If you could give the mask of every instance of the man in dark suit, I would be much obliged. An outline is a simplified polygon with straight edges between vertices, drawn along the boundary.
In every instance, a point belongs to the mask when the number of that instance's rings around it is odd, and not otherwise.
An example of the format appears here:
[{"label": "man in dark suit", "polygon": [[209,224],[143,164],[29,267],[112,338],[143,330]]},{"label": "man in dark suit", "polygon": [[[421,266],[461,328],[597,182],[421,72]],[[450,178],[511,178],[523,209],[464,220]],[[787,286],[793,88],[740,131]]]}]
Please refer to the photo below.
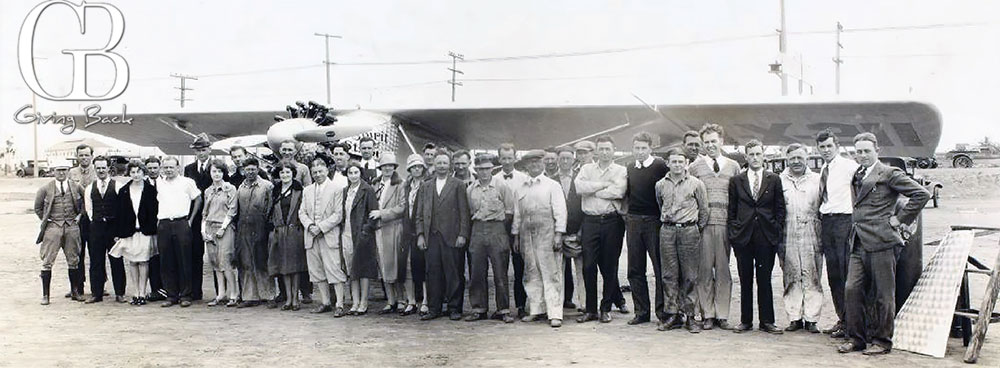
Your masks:
[{"label": "man in dark suit", "polygon": [[775,326],[771,280],[775,256],[784,238],[784,229],[786,212],[782,184],[779,176],[763,168],[764,155],[762,143],[755,139],[744,145],[749,169],[730,179],[728,192],[729,196],[727,225],[729,229],[729,239],[737,259],[737,264],[741,290],[741,323],[733,331],[739,333],[752,329],[753,313],[753,287],[755,274],[757,281],[758,312],[761,331],[779,335],[783,331]]},{"label": "man in dark suit", "polygon": [[[212,179],[210,174],[211,142],[206,133],[199,134],[190,146],[194,150],[196,157],[196,162],[186,165],[183,172],[184,176],[193,179],[197,187],[203,195],[205,190],[212,184]],[[204,250],[204,242],[201,235],[202,211],[200,207],[191,211],[193,216],[191,245],[192,249],[191,262],[192,300],[197,301],[202,299],[203,262]],[[228,173],[224,173],[224,181],[230,181]]]},{"label": "man in dark suit", "polygon": [[[895,279],[897,258],[904,245],[901,229],[910,225],[917,217],[929,198],[929,192],[898,168],[889,167],[879,162],[877,137],[867,132],[856,135],[854,139],[857,160],[860,165],[852,181],[853,208],[849,258],[845,297],[845,325],[848,341],[837,348],[840,353],[864,350],[865,355],[887,354],[891,351],[895,310]],[[896,204],[900,195],[910,198],[907,204],[894,215]],[[866,349],[868,336],[873,344]]]},{"label": "man in dark suit", "polygon": [[421,316],[421,320],[431,320],[443,315],[441,310],[444,299],[448,301],[448,313],[451,320],[462,320],[465,253],[465,248],[470,231],[470,217],[467,194],[461,181],[451,177],[451,158],[446,150],[438,150],[434,160],[435,179],[424,182],[420,189],[416,214],[417,247],[426,251],[428,302],[429,311]]}]

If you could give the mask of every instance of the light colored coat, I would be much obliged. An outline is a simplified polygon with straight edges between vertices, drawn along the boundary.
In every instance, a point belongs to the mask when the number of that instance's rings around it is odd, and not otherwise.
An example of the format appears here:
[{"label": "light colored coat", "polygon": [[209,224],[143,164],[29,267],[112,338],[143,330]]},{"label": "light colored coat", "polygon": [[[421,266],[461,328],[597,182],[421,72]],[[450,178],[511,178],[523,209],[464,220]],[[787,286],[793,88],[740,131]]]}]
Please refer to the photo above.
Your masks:
[{"label": "light colored coat", "polygon": [[[55,196],[59,191],[56,180],[52,180],[47,184],[41,187],[36,193],[33,210],[37,217],[41,220],[40,231],[37,238],[36,243],[41,243],[46,228],[48,224],[51,211]],[[83,195],[84,189],[78,184],[68,179],[66,181],[67,190],[74,201],[75,208],[81,215],[84,211],[84,202]],[[77,220],[80,220],[78,215]]]},{"label": "light colored coat", "polygon": [[[326,180],[321,190],[316,182],[304,188],[301,206],[299,210],[299,217],[304,229],[305,249],[311,249],[316,241],[324,241],[328,247],[337,247],[340,243],[340,226],[343,219],[343,188],[330,180]],[[322,233],[319,239],[308,231],[311,225],[317,225]]]},{"label": "light colored coat", "polygon": [[[378,198],[378,208],[382,214],[375,235],[379,261],[379,267],[383,280],[388,283],[394,283],[397,279],[399,257],[401,253],[403,225],[403,216],[406,210],[406,200],[404,182],[394,185],[388,184],[383,187]],[[376,183],[380,183],[380,179],[376,179]]]}]

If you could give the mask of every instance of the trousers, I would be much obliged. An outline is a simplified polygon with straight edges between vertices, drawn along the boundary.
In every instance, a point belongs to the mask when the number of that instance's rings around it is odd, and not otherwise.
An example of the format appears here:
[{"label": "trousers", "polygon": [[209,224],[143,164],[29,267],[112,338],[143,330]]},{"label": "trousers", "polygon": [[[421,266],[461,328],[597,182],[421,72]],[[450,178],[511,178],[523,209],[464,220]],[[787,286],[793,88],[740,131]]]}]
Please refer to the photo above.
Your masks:
[{"label": "trousers", "polygon": [[651,309],[646,272],[647,256],[651,261],[654,272],[654,312],[659,319],[665,319],[662,279],[660,261],[659,233],[660,221],[659,216],[628,215],[627,227],[628,259],[627,277],[631,288],[632,296],[635,307],[635,317],[650,317]]},{"label": "trousers", "polygon": [[704,319],[712,318],[725,320],[729,318],[732,289],[732,278],[730,270],[730,247],[726,232],[726,226],[709,224],[702,230],[701,247],[701,263],[699,267],[699,276],[697,282],[699,301],[699,309]]},{"label": "trousers", "polygon": [[823,256],[826,262],[827,276],[834,308],[839,322],[845,322],[845,292],[849,258],[848,242],[851,225],[851,214],[832,214],[821,216],[821,231],[820,240]]},{"label": "trousers", "polygon": [[491,265],[493,269],[493,282],[495,293],[496,308],[498,313],[509,313],[509,298],[508,269],[510,254],[510,249],[502,222],[495,222],[473,221],[469,246],[470,266],[469,296],[472,313],[484,313],[488,311],[488,270]]},{"label": "trousers", "polygon": [[116,296],[124,296],[126,292],[126,278],[123,258],[111,256],[107,254],[114,244],[112,226],[110,222],[99,220],[90,221],[90,227],[88,243],[90,247],[88,249],[90,260],[89,270],[91,278],[90,284],[92,295],[96,298],[103,296],[105,283],[108,279],[105,259],[110,264],[111,274],[114,290]]},{"label": "trousers", "polygon": [[755,231],[751,235],[749,244],[733,248],[736,256],[740,285],[741,324],[753,324],[753,297],[754,279],[756,276],[757,288],[757,297],[758,317],[760,324],[771,324],[775,323],[773,304],[773,295],[771,281],[771,274],[773,270],[776,250],[761,232]]},{"label": "trousers", "polygon": [[[588,313],[609,312],[620,294],[617,276],[623,238],[625,231],[625,224],[621,217],[616,215],[608,217],[594,216],[584,216],[581,228],[581,239],[583,259],[583,275],[586,298],[585,311]],[[603,280],[603,292],[599,306],[597,298],[597,276],[599,270]]]},{"label": "trousers", "polygon": [[169,300],[175,302],[181,300],[190,301],[192,292],[191,272],[192,234],[190,226],[186,219],[170,220],[163,219],[158,222],[157,233],[157,244],[160,254],[160,269],[163,286]]},{"label": "trousers", "polygon": [[549,319],[563,319],[563,311],[564,293],[563,286],[563,257],[561,252],[553,250],[555,238],[554,226],[550,224],[542,227],[523,227],[520,236],[520,249],[525,261],[524,283],[527,296],[526,301],[528,313],[532,315],[547,314]]},{"label": "trousers", "polygon": [[449,312],[461,313],[463,309],[464,299],[462,286],[465,284],[459,280],[464,280],[465,248],[448,247],[439,231],[432,231],[427,242],[427,247],[425,255],[427,280],[428,311],[433,314],[440,314],[444,301],[447,300]]},{"label": "trousers", "polygon": [[665,310],[667,314],[673,314],[682,313],[692,319],[695,314],[695,308],[698,298],[696,286],[699,265],[701,261],[700,233],[697,226],[677,227],[663,224],[660,231],[660,246],[662,285],[663,283]]},{"label": "trousers", "polygon": [[867,252],[863,250],[858,239],[850,255],[845,294],[845,326],[848,336],[857,344],[863,346],[869,336],[872,342],[891,349],[894,326],[896,286],[895,282],[896,266],[896,251],[892,248],[876,252]]}]

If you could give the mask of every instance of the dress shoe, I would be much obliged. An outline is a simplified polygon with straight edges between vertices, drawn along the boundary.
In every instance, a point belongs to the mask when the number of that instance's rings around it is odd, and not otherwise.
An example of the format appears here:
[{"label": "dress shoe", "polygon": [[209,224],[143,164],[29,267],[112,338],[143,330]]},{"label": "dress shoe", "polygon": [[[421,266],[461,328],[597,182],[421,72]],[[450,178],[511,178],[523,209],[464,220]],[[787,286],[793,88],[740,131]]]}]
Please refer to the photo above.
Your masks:
[{"label": "dress shoe", "polygon": [[665,331],[674,329],[678,328],[682,326],[680,315],[673,314],[669,316],[666,320],[662,320],[658,322],[657,330],[661,331]]},{"label": "dress shoe", "polygon": [[689,332],[690,333],[696,334],[701,332],[702,324],[694,319],[693,317],[689,317],[686,322],[686,328]]},{"label": "dress shoe", "polygon": [[602,323],[610,323],[612,320],[612,316],[611,318],[610,312],[601,312],[599,316],[599,321]]},{"label": "dress shoe", "polygon": [[384,315],[396,312],[396,306],[392,304],[387,304],[383,309],[379,311],[378,315]]},{"label": "dress shoe", "polygon": [[72,292],[67,292],[64,296],[64,298],[71,298],[72,294]]},{"label": "dress shoe", "polygon": [[831,334],[838,330],[842,330],[843,328],[842,322],[838,321],[835,325],[828,329],[823,330],[822,333],[825,334]]},{"label": "dress shoe", "polygon": [[878,344],[872,344],[867,347],[862,353],[864,355],[882,355],[887,354],[891,352],[891,348],[885,347]]},{"label": "dress shoe", "polygon": [[733,330],[736,328],[730,323],[729,323],[727,319],[716,319],[715,321],[715,325],[721,329],[726,330]]},{"label": "dress shoe", "polygon": [[417,311],[416,305],[410,304],[403,309],[400,313],[401,316],[406,316],[411,315]]},{"label": "dress shoe", "polygon": [[116,295],[115,297],[115,301],[118,303],[125,303],[127,302],[125,297],[120,295]]},{"label": "dress shoe", "polygon": [[292,305],[290,304],[282,304],[280,308],[280,310],[285,311],[291,310]]},{"label": "dress shoe", "polygon": [[532,315],[529,314],[522,318],[521,317],[522,322],[531,322],[547,320],[547,318],[546,314],[542,314]]},{"label": "dress shoe", "polygon": [[733,333],[742,333],[747,331],[752,330],[752,325],[748,323],[742,323],[732,329]]},{"label": "dress shoe", "polygon": [[165,308],[173,306],[176,303],[174,302],[169,300],[165,300],[160,306]]},{"label": "dress shoe", "polygon": [[300,299],[300,303],[303,304],[312,304],[313,302],[311,295],[302,295],[304,296]]},{"label": "dress shoe", "polygon": [[42,296],[42,298],[40,304],[44,306],[44,305],[48,305],[50,304],[50,300],[49,296]]},{"label": "dress shoe", "polygon": [[165,300],[165,297],[161,294],[157,292],[152,292],[154,293],[150,293],[146,299],[150,302],[154,302],[161,301]]},{"label": "dress shoe", "polygon": [[585,313],[577,318],[576,321],[579,323],[583,323],[591,321],[595,321],[599,319],[597,314],[593,313]]},{"label": "dress shoe", "polygon": [[464,318],[465,321],[470,322],[482,320],[485,320],[487,317],[485,313],[478,313],[474,312]]},{"label": "dress shoe", "polygon": [[759,329],[760,330],[767,333],[774,334],[783,334],[782,330],[772,323],[764,323],[760,324]]},{"label": "dress shoe", "polygon": [[517,309],[517,318],[520,319],[526,316],[527,314],[526,310],[524,308],[520,307],[518,308]]},{"label": "dress shoe", "polygon": [[845,330],[842,328],[834,331],[830,333],[830,337],[833,338],[847,338],[847,334]]},{"label": "dress shoe", "polygon": [[629,308],[628,307],[625,302],[623,302],[617,305],[619,313],[624,314],[629,314],[630,312]]},{"label": "dress shoe", "polygon": [[266,307],[269,309],[273,309],[278,308],[281,302],[280,302],[277,300],[269,300],[268,302],[267,300]]},{"label": "dress shoe", "polygon": [[237,299],[229,299],[227,303],[224,305],[227,307],[236,307],[238,306],[238,302]]},{"label": "dress shoe", "polygon": [[85,304],[90,304],[100,302],[104,301],[102,297],[94,296],[92,296],[84,301]]},{"label": "dress shoe", "polygon": [[785,328],[785,331],[792,332],[797,331],[803,329],[803,321],[801,320],[797,320],[790,322],[789,326]]},{"label": "dress shoe", "polygon": [[628,321],[627,324],[630,325],[636,325],[650,322],[650,317],[648,316],[635,316],[635,317]]},{"label": "dress shoe", "polygon": [[257,306],[259,304],[255,301],[242,301],[235,307],[240,308],[248,308]]},{"label": "dress shoe", "polygon": [[192,302],[187,300],[182,300],[180,303],[180,307],[184,308],[189,307],[192,305]]},{"label": "dress shoe", "polygon": [[554,328],[558,328],[562,326],[562,319],[551,319],[550,322],[550,327]]},{"label": "dress shoe", "polygon": [[846,353],[858,351],[861,351],[865,349],[865,344],[859,344],[851,340],[840,345],[837,349],[839,353]]},{"label": "dress shoe", "polygon": [[329,305],[322,304],[310,310],[310,313],[317,314],[326,313],[331,311],[332,309],[330,305]]},{"label": "dress shoe", "polygon": [[804,325],[805,332],[806,331],[812,333],[820,333],[820,331],[818,328],[816,323],[812,322],[806,321]]},{"label": "dress shoe", "polygon": [[505,314],[503,317],[503,322],[507,324],[512,323],[515,321],[515,317],[513,315],[509,314]]},{"label": "dress shoe", "polygon": [[420,320],[423,321],[427,321],[439,318],[442,315],[439,313],[435,313],[430,312],[423,314],[420,316]]},{"label": "dress shoe", "polygon": [[574,309],[577,307],[576,304],[571,301],[565,301],[563,305],[563,308],[566,309]]},{"label": "dress shoe", "polygon": [[709,330],[713,329],[716,323],[714,318],[707,318],[703,320],[702,324],[702,328],[705,330]]},{"label": "dress shoe", "polygon": [[451,312],[449,315],[449,319],[453,321],[457,321],[462,319],[462,313],[460,312],[454,311],[456,312]]},{"label": "dress shoe", "polygon": [[346,316],[347,313],[344,307],[340,306],[334,310],[333,318],[340,318]]}]

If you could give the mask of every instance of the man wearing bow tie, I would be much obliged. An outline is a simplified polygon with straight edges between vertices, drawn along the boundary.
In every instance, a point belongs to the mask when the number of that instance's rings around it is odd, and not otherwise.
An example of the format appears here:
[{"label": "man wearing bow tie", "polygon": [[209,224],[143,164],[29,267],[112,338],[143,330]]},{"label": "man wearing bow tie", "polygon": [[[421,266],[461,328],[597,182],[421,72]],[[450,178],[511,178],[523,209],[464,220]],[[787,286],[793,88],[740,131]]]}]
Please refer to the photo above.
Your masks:
[{"label": "man wearing bow tie", "polygon": [[[497,152],[501,169],[496,175],[512,192],[527,180],[528,176],[522,172],[515,169],[514,164],[517,160],[516,155],[516,147],[511,143],[502,143]],[[526,314],[525,308],[526,298],[526,294],[523,282],[524,268],[524,260],[521,253],[513,251],[511,256],[514,278],[512,288],[514,292],[514,300],[518,318],[524,317]],[[511,235],[512,221],[505,221],[505,230],[508,236],[509,245],[513,243],[513,236]],[[508,218],[512,219],[513,211],[511,210]]]},{"label": "man wearing bow tie", "polygon": [[[845,297],[845,325],[848,341],[837,348],[840,353],[864,350],[865,355],[888,354],[891,350],[895,312],[895,278],[897,257],[905,245],[899,233],[900,228],[913,222],[929,199],[929,192],[898,168],[889,167],[879,162],[878,157],[879,150],[876,135],[867,132],[855,135],[854,142],[859,167],[856,171],[852,181],[853,206],[851,235],[849,239],[850,250]],[[904,208],[894,215],[895,206],[900,195],[910,198]],[[866,341],[870,336],[872,345],[868,346]],[[866,320],[866,310],[870,314]]]}]

